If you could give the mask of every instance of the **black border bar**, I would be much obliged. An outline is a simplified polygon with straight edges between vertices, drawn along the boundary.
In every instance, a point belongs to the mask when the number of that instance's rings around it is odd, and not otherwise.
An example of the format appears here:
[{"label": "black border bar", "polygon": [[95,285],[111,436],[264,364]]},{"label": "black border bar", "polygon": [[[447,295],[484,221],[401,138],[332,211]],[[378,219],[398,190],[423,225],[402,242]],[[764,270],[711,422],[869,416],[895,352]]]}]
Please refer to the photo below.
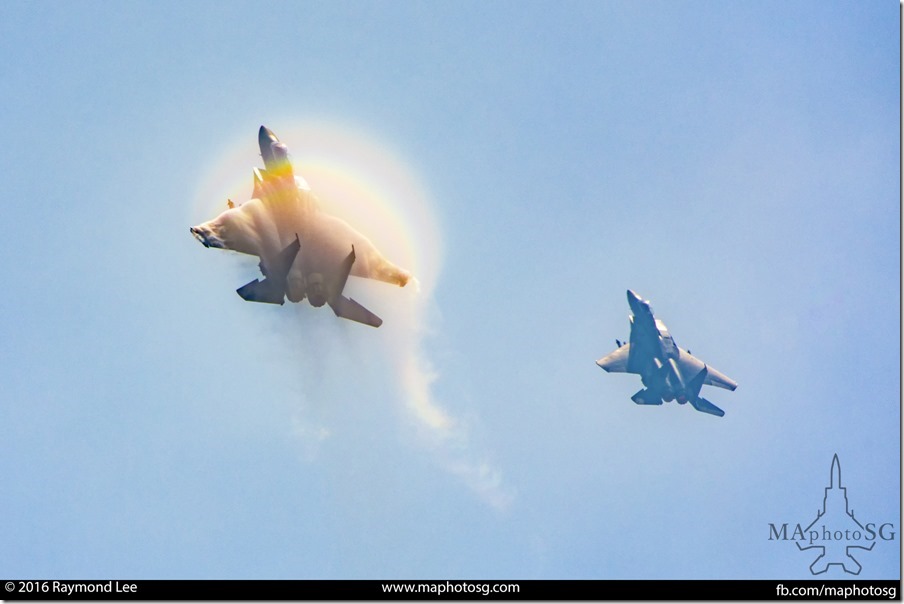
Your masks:
[{"label": "black border bar", "polygon": [[122,601],[135,600],[311,601],[352,600],[522,600],[526,601],[585,600],[664,600],[671,601],[694,600],[868,600],[901,601],[901,580],[787,580],[457,580],[114,580],[24,580],[0,579],[0,598],[7,601],[112,600]]}]

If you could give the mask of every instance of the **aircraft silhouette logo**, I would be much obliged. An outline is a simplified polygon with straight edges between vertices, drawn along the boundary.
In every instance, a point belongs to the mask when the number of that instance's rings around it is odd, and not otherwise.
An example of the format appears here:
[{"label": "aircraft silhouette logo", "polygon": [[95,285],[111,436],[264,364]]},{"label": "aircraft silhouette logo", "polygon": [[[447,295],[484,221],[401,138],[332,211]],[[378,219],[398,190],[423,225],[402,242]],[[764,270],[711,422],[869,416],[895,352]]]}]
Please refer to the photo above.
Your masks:
[{"label": "aircraft silhouette logo", "polygon": [[857,520],[849,505],[846,488],[842,486],[840,462],[836,453],[832,462],[829,486],[825,488],[822,509],[818,511],[815,519],[803,530],[807,535],[819,535],[819,545],[814,544],[811,536],[810,544],[805,547],[798,541],[794,541],[801,551],[820,550],[820,554],[810,566],[811,574],[818,575],[827,572],[831,565],[840,565],[846,573],[856,575],[860,573],[862,566],[854,557],[852,550],[859,549],[870,551],[876,543],[872,541],[868,547],[855,544],[867,532],[867,528]]}]

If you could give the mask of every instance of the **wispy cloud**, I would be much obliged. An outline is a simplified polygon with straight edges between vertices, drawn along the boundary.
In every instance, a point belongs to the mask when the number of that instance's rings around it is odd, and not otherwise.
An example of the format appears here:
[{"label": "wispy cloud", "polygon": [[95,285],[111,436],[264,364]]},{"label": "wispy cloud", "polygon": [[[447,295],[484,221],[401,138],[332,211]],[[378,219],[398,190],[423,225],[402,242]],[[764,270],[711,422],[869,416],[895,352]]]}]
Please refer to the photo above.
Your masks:
[{"label": "wispy cloud", "polygon": [[505,484],[501,470],[473,440],[472,431],[466,421],[455,416],[439,402],[435,393],[434,383],[441,378],[425,349],[428,332],[424,320],[424,308],[428,301],[422,292],[409,298],[403,325],[395,326],[399,331],[390,348],[396,368],[396,374],[402,393],[404,410],[415,432],[420,445],[428,449],[439,466],[462,481],[484,501],[498,509],[507,509],[514,497],[514,491]]}]

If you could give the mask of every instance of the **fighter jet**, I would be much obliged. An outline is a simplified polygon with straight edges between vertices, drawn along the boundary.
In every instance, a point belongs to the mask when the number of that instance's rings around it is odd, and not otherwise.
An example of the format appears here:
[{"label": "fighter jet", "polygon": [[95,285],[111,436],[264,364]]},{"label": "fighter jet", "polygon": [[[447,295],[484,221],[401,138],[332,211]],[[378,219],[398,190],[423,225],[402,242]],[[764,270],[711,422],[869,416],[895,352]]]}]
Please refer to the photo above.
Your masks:
[{"label": "fighter jet", "polygon": [[342,220],[325,212],[303,178],[295,175],[287,148],[267,127],[261,126],[258,138],[264,169],[253,168],[253,198],[239,205],[229,200],[227,210],[211,221],[190,228],[190,232],[206,247],[226,249],[257,256],[264,281],[256,279],[235,290],[244,300],[282,305],[287,297],[293,303],[307,298],[314,308],[328,304],[337,316],[376,327],[383,323],[380,318],[343,293],[350,275],[378,280],[401,286],[407,285],[411,275],[384,258],[370,240]]},{"label": "fighter jet", "polygon": [[658,405],[675,400],[680,404],[690,403],[696,410],[721,417],[725,412],[699,395],[703,384],[716,386],[733,391],[737,388],[737,383],[678,346],[661,320],[655,318],[650,303],[629,289],[626,295],[633,315],[629,317],[631,328],[629,344],[616,340],[617,350],[597,361],[597,365],[609,372],[622,372],[639,374],[645,387],[631,397],[634,402],[641,405]]}]

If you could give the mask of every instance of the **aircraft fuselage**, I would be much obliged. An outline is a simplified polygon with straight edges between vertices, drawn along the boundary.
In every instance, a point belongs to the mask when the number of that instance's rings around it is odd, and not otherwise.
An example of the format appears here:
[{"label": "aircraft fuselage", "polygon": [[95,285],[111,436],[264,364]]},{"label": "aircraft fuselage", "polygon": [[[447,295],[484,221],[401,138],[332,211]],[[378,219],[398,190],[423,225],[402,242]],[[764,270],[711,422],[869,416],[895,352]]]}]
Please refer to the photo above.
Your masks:
[{"label": "aircraft fuselage", "polygon": [[644,388],[631,397],[635,403],[643,405],[658,405],[675,400],[680,404],[689,403],[699,411],[722,417],[724,412],[701,396],[700,391],[704,383],[731,390],[737,387],[736,383],[677,345],[663,322],[656,319],[649,303],[629,289],[627,295],[632,314],[629,318],[631,326],[630,340],[627,345],[617,340],[618,349],[597,361],[597,365],[609,372],[622,372],[640,374]]}]

